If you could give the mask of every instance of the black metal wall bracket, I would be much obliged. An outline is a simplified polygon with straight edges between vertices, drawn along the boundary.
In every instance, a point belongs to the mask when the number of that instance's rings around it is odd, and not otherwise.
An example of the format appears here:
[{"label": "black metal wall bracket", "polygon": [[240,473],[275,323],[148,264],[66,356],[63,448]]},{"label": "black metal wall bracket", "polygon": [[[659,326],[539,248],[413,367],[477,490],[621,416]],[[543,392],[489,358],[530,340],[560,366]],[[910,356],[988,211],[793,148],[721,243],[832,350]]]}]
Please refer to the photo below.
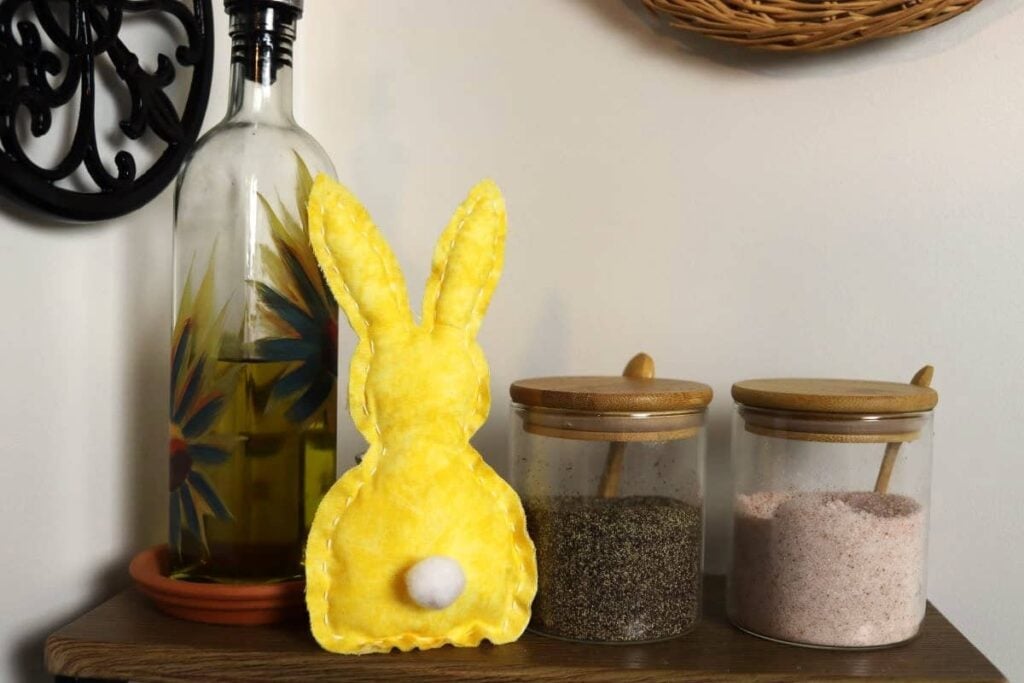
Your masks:
[{"label": "black metal wall bracket", "polygon": [[[74,221],[96,221],[126,214],[148,203],[170,183],[198,137],[208,101],[212,77],[214,32],[211,0],[172,0],[0,0],[0,193],[17,202]],[[98,61],[107,59],[116,75],[116,85],[130,101],[130,113],[118,126],[126,139],[138,140],[148,133],[163,142],[163,150],[146,169],[139,169],[132,153],[122,150],[113,155],[114,172],[107,170],[97,139],[96,85]],[[187,98],[180,114],[165,92],[179,71],[171,57],[158,53],[155,70],[147,70],[120,36],[126,16],[151,14],[156,26],[168,27],[167,19],[178,22],[188,42],[177,47],[174,57],[179,66],[192,68]],[[35,163],[26,152],[18,112],[27,112],[32,137],[54,136],[52,111],[65,106],[75,106],[69,144],[59,160],[45,166]],[[67,181],[76,175],[92,181],[73,183]]]}]

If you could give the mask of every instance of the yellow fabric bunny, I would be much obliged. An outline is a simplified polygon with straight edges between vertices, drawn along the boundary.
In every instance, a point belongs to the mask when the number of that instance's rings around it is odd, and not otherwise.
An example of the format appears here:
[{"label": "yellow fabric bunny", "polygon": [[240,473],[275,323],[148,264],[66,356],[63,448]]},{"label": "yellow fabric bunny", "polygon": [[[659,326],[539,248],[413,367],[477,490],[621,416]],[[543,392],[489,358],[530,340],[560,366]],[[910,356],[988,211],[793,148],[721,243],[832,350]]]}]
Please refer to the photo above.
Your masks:
[{"label": "yellow fabric bunny", "polygon": [[362,205],[348,190],[322,174],[315,181],[308,204],[310,240],[326,279],[360,340],[350,367],[349,400],[351,416],[370,446],[361,463],[346,473],[326,495],[315,516],[306,551],[307,601],[313,634],[324,649],[349,654],[432,648],[448,644],[476,647],[484,638],[496,644],[517,640],[528,623],[537,580],[535,557],[519,498],[468,443],[489,412],[489,375],[484,355],[475,338],[501,272],[506,228],[505,203],[496,185],[488,180],[475,186],[438,241],[426,290],[421,324],[414,322],[402,273],[393,254]]}]

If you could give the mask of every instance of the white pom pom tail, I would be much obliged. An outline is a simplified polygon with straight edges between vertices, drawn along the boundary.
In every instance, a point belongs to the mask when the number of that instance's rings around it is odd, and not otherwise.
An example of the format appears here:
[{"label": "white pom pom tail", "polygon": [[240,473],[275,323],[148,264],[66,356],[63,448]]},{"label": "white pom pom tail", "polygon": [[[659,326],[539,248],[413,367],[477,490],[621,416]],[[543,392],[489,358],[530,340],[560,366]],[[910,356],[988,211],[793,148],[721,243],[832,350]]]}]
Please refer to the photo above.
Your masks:
[{"label": "white pom pom tail", "polygon": [[409,595],[416,604],[424,608],[433,610],[442,609],[452,604],[463,592],[466,582],[466,577],[459,563],[451,557],[436,555],[420,560],[408,570],[405,576],[405,582]]}]

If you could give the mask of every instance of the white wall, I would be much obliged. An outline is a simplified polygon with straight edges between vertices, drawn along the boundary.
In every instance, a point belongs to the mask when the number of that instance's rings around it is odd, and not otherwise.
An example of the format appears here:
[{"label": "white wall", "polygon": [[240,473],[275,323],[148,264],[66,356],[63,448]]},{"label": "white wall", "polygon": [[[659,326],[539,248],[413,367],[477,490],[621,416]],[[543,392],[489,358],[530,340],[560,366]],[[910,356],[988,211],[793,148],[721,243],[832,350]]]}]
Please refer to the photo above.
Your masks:
[{"label": "white wall", "polygon": [[[170,354],[172,197],[170,190],[129,217],[93,225],[69,225],[22,211],[0,197],[0,318],[2,325],[0,412],[0,568],[0,681],[45,680],[41,646],[47,634],[128,584],[127,564],[133,553],[166,537],[168,359]],[[217,122],[226,107],[227,40],[220,40],[207,125]],[[226,35],[226,22],[218,15],[220,35]],[[100,102],[100,112],[111,103]]]},{"label": "white wall", "polygon": [[[418,300],[434,241],[454,207],[475,179],[493,175],[506,193],[511,218],[506,272],[480,337],[492,365],[495,406],[477,444],[503,470],[506,385],[518,376],[615,371],[638,349],[653,354],[660,374],[712,383],[712,491],[723,490],[731,381],[753,375],[824,375],[906,379],[924,362],[935,364],[940,401],[937,424],[930,596],[1013,679],[1024,678],[1024,560],[1021,505],[1024,373],[1024,268],[1024,191],[1024,5],[990,0],[950,24],[910,37],[821,57],[763,57],[658,35],[632,7],[614,0],[445,0],[368,3],[312,0],[300,28],[296,109],[391,239]],[[10,644],[4,679],[32,670],[43,634],[123,583],[129,552],[162,536],[165,463],[164,407],[169,296],[170,201],[166,195],[131,218],[89,228],[51,231],[18,212],[0,215],[6,353],[0,356],[0,377],[4,377],[0,508],[5,564],[0,640]],[[721,506],[716,506],[709,563],[720,569]],[[224,108],[222,67],[210,118]]]}]

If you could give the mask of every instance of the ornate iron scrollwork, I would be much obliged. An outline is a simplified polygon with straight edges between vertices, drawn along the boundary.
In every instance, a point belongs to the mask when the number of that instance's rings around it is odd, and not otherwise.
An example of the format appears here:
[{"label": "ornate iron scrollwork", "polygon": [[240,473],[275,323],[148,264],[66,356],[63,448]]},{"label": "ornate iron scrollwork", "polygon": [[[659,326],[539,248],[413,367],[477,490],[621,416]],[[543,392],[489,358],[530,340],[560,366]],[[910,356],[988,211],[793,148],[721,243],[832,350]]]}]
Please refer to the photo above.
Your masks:
[{"label": "ornate iron scrollwork", "polygon": [[[199,134],[210,91],[212,73],[213,27],[211,0],[193,0],[191,9],[184,0],[0,0],[0,191],[20,202],[72,220],[91,221],[119,216],[139,208],[161,192],[174,177]],[[100,59],[108,60],[130,101],[130,111],[118,128],[128,139],[140,140],[148,131],[166,147],[142,173],[132,153],[122,150],[113,154],[113,173],[107,169],[97,139],[96,100],[97,66]],[[192,68],[187,100],[180,114],[165,90],[174,80],[178,69],[168,55],[158,54],[155,69],[147,70],[120,36],[126,14],[159,13],[164,27],[168,18],[180,24],[188,43],[177,47],[174,55],[178,65]],[[17,118],[21,109],[28,113],[30,135],[39,138],[51,133],[54,111],[64,106],[75,106],[71,138],[64,153],[54,165],[39,165],[27,154]],[[73,177],[86,177],[95,188],[72,189],[67,186]]]}]

